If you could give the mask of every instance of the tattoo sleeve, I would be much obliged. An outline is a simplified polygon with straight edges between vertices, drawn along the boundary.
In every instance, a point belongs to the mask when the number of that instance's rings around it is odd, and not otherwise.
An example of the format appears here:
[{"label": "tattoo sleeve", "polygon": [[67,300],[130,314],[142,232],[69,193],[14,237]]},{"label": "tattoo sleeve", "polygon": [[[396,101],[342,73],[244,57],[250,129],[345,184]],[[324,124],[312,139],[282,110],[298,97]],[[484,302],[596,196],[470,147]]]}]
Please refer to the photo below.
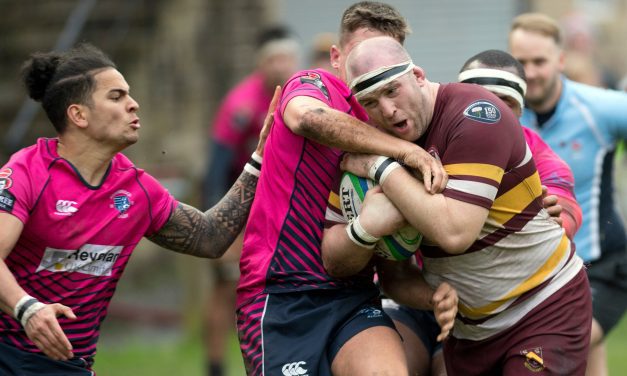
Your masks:
[{"label": "tattoo sleeve", "polygon": [[224,197],[214,206],[204,213],[193,207],[180,203],[164,226],[155,234],[147,238],[153,242],[163,247],[173,251],[205,258],[217,258],[222,256],[241,231],[247,220],[253,200],[258,178],[246,172],[242,172],[238,179]]}]

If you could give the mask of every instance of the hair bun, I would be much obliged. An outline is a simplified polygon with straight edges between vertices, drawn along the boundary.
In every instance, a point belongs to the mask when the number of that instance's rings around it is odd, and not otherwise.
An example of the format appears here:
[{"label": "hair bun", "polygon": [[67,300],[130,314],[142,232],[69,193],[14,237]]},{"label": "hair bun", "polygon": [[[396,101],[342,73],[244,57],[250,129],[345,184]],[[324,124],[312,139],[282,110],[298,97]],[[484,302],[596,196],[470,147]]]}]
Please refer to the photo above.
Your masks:
[{"label": "hair bun", "polygon": [[61,56],[57,53],[51,52],[49,53],[35,53],[26,61],[22,67],[22,78],[30,97],[34,100],[41,101],[44,96],[49,85],[61,61]]}]

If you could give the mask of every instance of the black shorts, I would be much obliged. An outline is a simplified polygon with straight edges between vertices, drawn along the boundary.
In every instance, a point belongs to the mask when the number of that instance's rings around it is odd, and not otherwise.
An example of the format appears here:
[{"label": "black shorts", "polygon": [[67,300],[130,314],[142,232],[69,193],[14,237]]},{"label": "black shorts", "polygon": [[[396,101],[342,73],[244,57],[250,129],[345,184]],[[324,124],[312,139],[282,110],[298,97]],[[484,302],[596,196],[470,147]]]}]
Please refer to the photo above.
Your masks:
[{"label": "black shorts", "polygon": [[609,253],[588,266],[587,272],[591,288],[593,311],[593,317],[600,325],[604,331],[604,335],[608,335],[620,320],[627,309],[627,252]]},{"label": "black shorts", "polygon": [[68,361],[56,361],[43,354],[33,353],[20,350],[14,347],[0,342],[0,375],[5,376],[92,376],[96,374],[90,370],[91,361],[87,361],[82,358],[74,358]]},{"label": "black shorts", "polygon": [[365,289],[317,290],[261,295],[250,304],[242,307],[238,310],[238,333],[248,375],[304,375],[331,376],[331,363],[342,346],[355,335],[371,327],[380,326],[394,327],[392,320],[382,311],[378,288]]},{"label": "black shorts", "polygon": [[440,327],[436,320],[432,311],[422,310],[412,308],[398,304],[390,299],[383,299],[383,309],[391,319],[402,323],[412,330],[424,345],[428,353],[432,356],[442,349],[442,343],[437,341],[437,337],[440,333]]}]

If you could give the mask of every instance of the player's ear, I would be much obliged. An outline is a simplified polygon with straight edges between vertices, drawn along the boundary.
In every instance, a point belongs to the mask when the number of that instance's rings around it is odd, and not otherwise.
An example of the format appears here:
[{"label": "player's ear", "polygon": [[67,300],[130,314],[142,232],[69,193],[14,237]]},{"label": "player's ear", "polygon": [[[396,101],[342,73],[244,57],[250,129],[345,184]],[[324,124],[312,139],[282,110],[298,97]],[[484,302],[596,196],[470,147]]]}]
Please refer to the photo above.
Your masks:
[{"label": "player's ear", "polygon": [[423,82],[425,79],[425,74],[424,70],[420,67],[418,66],[414,66],[413,71],[413,73],[419,83]]},{"label": "player's ear", "polygon": [[335,44],[331,46],[330,53],[330,59],[331,65],[334,69],[339,70],[340,68],[340,61],[339,63],[341,53],[339,47],[338,48]]},{"label": "player's ear", "polygon": [[564,50],[560,49],[559,51],[558,62],[559,71],[562,72],[564,71],[565,67],[565,59],[566,59]]},{"label": "player's ear", "polygon": [[76,125],[81,128],[86,128],[88,123],[86,115],[87,107],[79,104],[71,104],[67,109],[67,117],[70,122]]}]

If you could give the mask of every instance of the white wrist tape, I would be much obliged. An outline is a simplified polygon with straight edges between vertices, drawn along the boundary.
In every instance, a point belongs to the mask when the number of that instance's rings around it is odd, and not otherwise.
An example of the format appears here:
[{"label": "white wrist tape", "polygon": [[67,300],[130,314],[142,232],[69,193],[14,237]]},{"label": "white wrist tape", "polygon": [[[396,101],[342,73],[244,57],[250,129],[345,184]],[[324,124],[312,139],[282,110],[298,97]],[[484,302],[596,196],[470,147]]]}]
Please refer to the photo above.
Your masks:
[{"label": "white wrist tape", "polygon": [[20,321],[23,327],[26,327],[26,325],[30,318],[40,310],[44,308],[47,305],[45,304],[37,301],[29,307],[26,310],[23,315]]},{"label": "white wrist tape", "polygon": [[34,300],[33,303],[37,301],[37,299],[27,294],[20,299],[18,301],[15,306],[13,310],[13,316],[17,319],[19,320],[20,318],[24,313],[24,311],[20,312],[22,308],[25,304],[27,301]]},{"label": "white wrist tape", "polygon": [[14,317],[25,327],[29,319],[37,312],[46,306],[45,304],[40,302],[35,298],[29,295],[25,295],[17,302],[14,308]]},{"label": "white wrist tape", "polygon": [[370,168],[368,174],[369,178],[373,180],[377,184],[381,185],[389,175],[392,171],[402,166],[393,159],[385,156],[380,156]]},{"label": "white wrist tape", "polygon": [[254,151],[250,159],[246,164],[244,167],[244,170],[249,173],[257,177],[259,177],[262,163],[262,157]]},{"label": "white wrist tape", "polygon": [[356,244],[361,247],[369,249],[373,249],[380,238],[378,238],[368,233],[362,226],[359,220],[359,215],[349,222],[346,228],[347,233],[349,238]]},{"label": "white wrist tape", "polygon": [[252,153],[251,158],[253,160],[260,164],[262,164],[263,157],[261,156],[256,152],[256,151]]}]

